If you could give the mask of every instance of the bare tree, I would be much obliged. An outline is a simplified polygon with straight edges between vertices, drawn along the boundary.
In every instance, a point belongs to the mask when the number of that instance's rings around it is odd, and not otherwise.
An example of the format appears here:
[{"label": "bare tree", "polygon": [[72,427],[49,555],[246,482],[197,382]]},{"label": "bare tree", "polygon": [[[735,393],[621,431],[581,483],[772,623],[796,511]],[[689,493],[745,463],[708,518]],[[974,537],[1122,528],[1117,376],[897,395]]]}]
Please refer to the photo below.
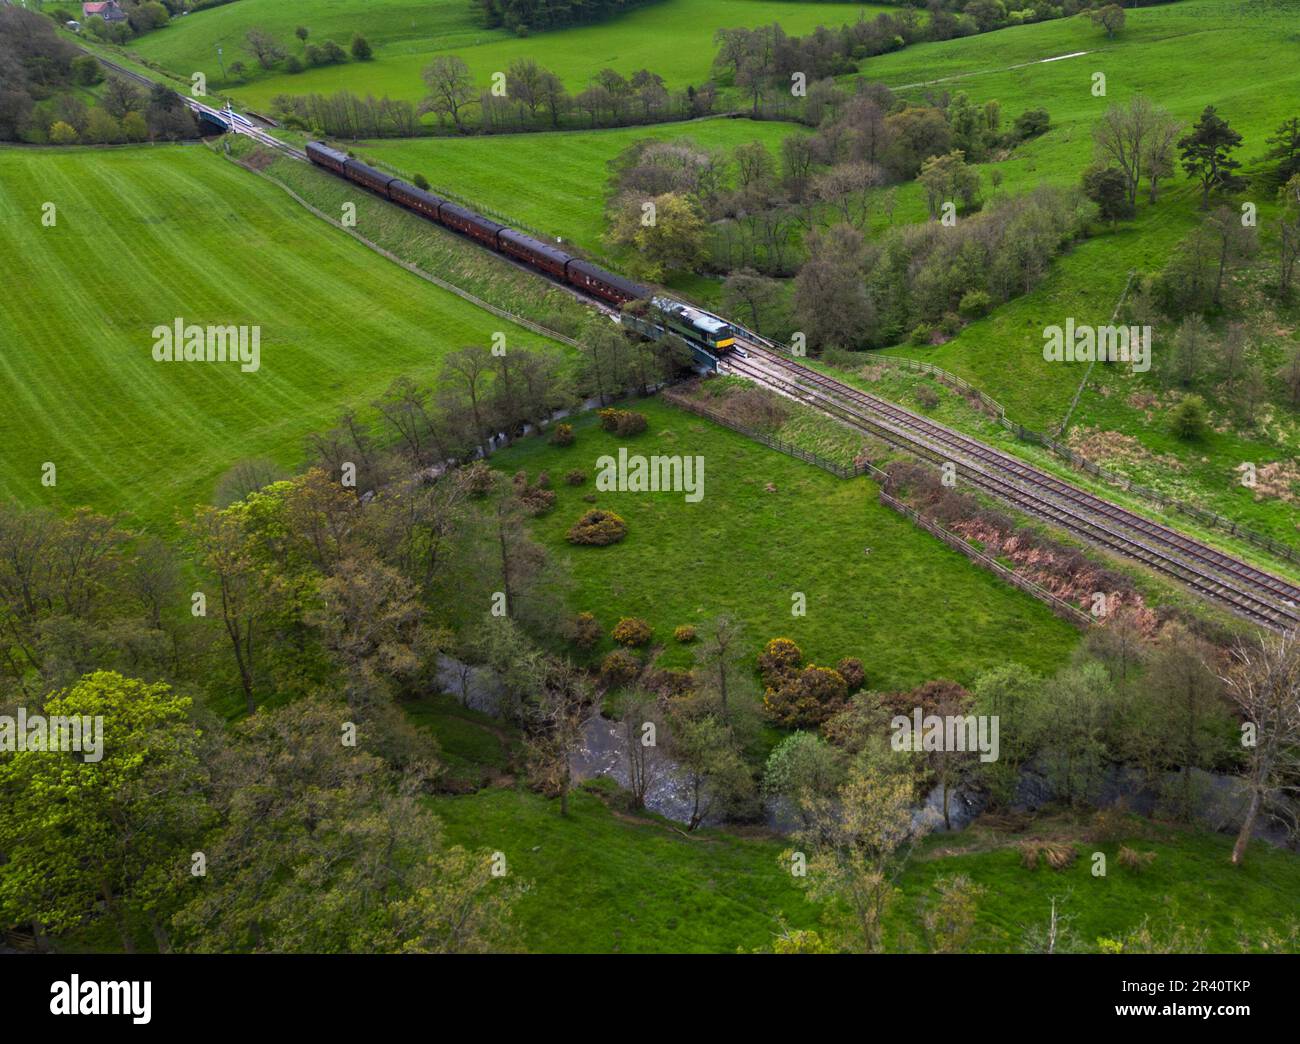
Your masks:
[{"label": "bare tree", "polygon": [[1127,108],[1113,104],[1094,128],[1094,138],[1099,156],[1124,172],[1127,183],[1127,198],[1131,206],[1136,204],[1138,189],[1148,158],[1162,158],[1154,143],[1175,137],[1178,129],[1176,123],[1165,109],[1155,106],[1145,95],[1135,95]]},{"label": "bare tree", "polygon": [[1259,635],[1252,644],[1242,643],[1233,650],[1233,665],[1223,677],[1227,693],[1244,716],[1242,739],[1247,761],[1245,780],[1249,796],[1245,815],[1232,852],[1231,863],[1241,865],[1259,813],[1266,803],[1279,797],[1293,799],[1300,791],[1300,644],[1294,631],[1281,635]]},{"label": "bare tree", "polygon": [[441,117],[450,116],[458,130],[464,131],[462,111],[476,100],[473,80],[467,65],[459,56],[445,55],[438,57],[424,69],[422,75],[429,92],[421,107],[422,111],[434,112]]}]

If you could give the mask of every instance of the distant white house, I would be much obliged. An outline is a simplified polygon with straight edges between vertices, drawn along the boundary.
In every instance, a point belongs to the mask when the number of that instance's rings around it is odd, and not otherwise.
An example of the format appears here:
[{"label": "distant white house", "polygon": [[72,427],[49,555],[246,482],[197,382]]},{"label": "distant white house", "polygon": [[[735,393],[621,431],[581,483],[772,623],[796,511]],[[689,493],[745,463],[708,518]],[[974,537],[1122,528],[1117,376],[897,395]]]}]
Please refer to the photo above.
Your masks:
[{"label": "distant white house", "polygon": [[125,12],[116,0],[102,0],[102,2],[87,2],[82,4],[83,20],[96,16],[102,17],[108,23],[122,22],[128,19]]}]

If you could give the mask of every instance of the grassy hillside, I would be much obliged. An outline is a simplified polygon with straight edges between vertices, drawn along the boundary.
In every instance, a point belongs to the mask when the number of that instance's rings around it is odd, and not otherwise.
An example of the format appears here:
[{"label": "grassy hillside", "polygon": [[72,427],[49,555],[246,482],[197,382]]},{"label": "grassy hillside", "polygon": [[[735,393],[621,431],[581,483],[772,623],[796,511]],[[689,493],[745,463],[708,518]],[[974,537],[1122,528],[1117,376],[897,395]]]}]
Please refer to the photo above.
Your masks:
[{"label": "grassy hillside", "polygon": [[[977,103],[997,98],[1008,116],[1039,105],[1051,113],[1052,129],[999,164],[982,165],[987,195],[991,170],[1001,171],[1004,192],[1019,193],[1042,183],[1072,185],[1092,159],[1091,127],[1108,105],[1144,93],[1188,124],[1210,103],[1246,138],[1239,155],[1249,169],[1282,119],[1296,114],[1300,82],[1295,20],[1282,5],[1234,3],[1230,0],[1182,0],[1176,4],[1129,11],[1127,27],[1112,41],[1082,18],[1007,29],[990,36],[923,45],[868,61],[864,72],[919,99],[929,90],[964,90]],[[937,348],[898,348],[962,375],[1002,402],[1013,417],[1036,430],[1053,431],[1060,424],[1083,374],[1084,365],[1046,363],[1041,356],[1043,327],[1073,317],[1078,323],[1107,323],[1131,270],[1154,272],[1164,266],[1172,247],[1201,220],[1198,192],[1179,170],[1154,207],[1141,197],[1137,219],[1085,242],[1058,263],[1041,286]],[[1300,450],[1300,423],[1282,407],[1258,434],[1241,434],[1225,426],[1192,446],[1177,441],[1167,431],[1167,406],[1142,405],[1148,395],[1162,390],[1156,378],[1098,366],[1072,420],[1083,451],[1175,496],[1191,498],[1284,540],[1296,541],[1294,505],[1279,499],[1257,501],[1237,483],[1234,470],[1243,460],[1259,463],[1291,458]],[[1300,336],[1296,316],[1283,314],[1254,332],[1270,373]],[[1272,266],[1271,193],[1259,188],[1243,197],[1258,202],[1265,248],[1260,267]],[[924,220],[924,202],[914,185],[901,190],[896,220]],[[1098,445],[1090,429],[1122,431],[1138,443],[1117,449]],[[1093,72],[1107,74],[1107,97],[1097,98],[1090,93]],[[1009,65],[1086,50],[1087,55],[1011,69]],[[1168,345],[1173,330],[1155,330],[1156,342]],[[944,83],[928,88],[905,86],[941,78]],[[1213,68],[1214,76],[1189,75],[1188,70]]]},{"label": "grassy hillside", "polygon": [[602,249],[603,211],[609,161],[635,142],[649,138],[668,140],[689,138],[703,147],[727,151],[750,141],[761,141],[777,158],[781,141],[789,133],[808,133],[798,125],[723,118],[686,123],[581,132],[540,133],[497,137],[402,139],[364,143],[358,151],[409,175],[423,173],[435,189],[442,188],[490,208],[541,231],[593,249]]},{"label": "grassy hillside", "polygon": [[[411,276],[311,217],[274,187],[197,146],[108,150],[0,150],[0,254],[9,270],[22,272],[21,292],[0,295],[0,343],[22,349],[0,353],[0,381],[9,392],[0,432],[8,451],[0,462],[0,495],[28,502],[88,504],[147,524],[163,523],[211,493],[214,482],[235,460],[266,455],[292,467],[301,460],[304,436],[329,426],[344,403],[365,405],[401,373],[429,373],[442,351],[489,338],[502,321]],[[228,364],[154,362],[152,328],[178,318],[198,324],[261,325],[261,369],[253,374]],[[47,460],[57,464],[57,488],[41,486],[41,466]],[[57,204],[57,226],[42,227],[42,203]],[[533,344],[539,339],[519,329],[518,343]]]},{"label": "grassy hillside", "polygon": [[[661,662],[679,667],[690,662],[689,648],[672,642],[672,630],[679,624],[701,624],[726,611],[744,620],[751,646],[780,635],[794,639],[818,664],[861,656],[873,688],[906,688],[939,675],[968,683],[985,668],[1013,659],[1047,672],[1062,663],[1077,640],[1077,632],[1038,602],[991,576],[875,500],[875,487],[865,480],[843,480],[653,399],[633,405],[648,416],[649,429],[625,441],[600,430],[593,414],[578,419],[576,444],[562,449],[531,438],[493,457],[493,465],[508,473],[548,471],[557,494],[556,508],[534,523],[534,534],[571,563],[575,584],[571,608],[593,612],[607,633],[622,616],[643,616],[655,629],[655,642],[665,644]],[[687,504],[680,493],[595,493],[595,461],[603,454],[616,454],[623,444],[629,453],[702,455],[705,463],[704,498]],[[609,547],[572,547],[563,537],[574,521],[592,505],[616,511],[630,528],[625,541]],[[806,594],[807,616],[791,616],[792,593]],[[587,472],[588,482],[574,488],[562,480],[574,468]]]},{"label": "grassy hillside", "polygon": [[[504,71],[515,58],[530,58],[555,70],[571,89],[581,89],[592,75],[609,66],[626,75],[648,67],[674,88],[707,80],[714,51],[712,36],[717,27],[754,26],[779,20],[790,33],[804,33],[819,24],[840,25],[885,8],[867,4],[776,0],[664,0],[606,22],[518,38],[508,31],[483,29],[477,14],[465,0],[307,0],[288,5],[276,0],[244,0],[187,16],[132,43],[133,50],[178,72],[204,71],[215,88],[223,83],[215,48],[223,46],[226,66],[239,59],[249,68],[249,83],[231,86],[236,97],[257,108],[278,93],[331,92],[338,89],[417,100],[424,95],[420,72],[439,52],[460,54],[484,88],[493,71]],[[283,42],[292,54],[302,50],[293,32],[299,24],[311,29],[310,42],[332,39],[346,47],[354,33],[364,34],[374,49],[373,61],[308,70],[298,75],[261,71],[245,44],[249,28],[262,27]]]}]

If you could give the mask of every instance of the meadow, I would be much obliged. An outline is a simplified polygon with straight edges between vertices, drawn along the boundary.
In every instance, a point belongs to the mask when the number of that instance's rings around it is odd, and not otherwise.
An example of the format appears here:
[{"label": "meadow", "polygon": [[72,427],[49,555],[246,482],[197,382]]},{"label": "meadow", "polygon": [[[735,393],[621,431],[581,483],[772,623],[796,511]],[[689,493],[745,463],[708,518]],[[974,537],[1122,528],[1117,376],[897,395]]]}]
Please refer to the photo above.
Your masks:
[{"label": "meadow", "polygon": [[669,140],[688,139],[705,148],[729,152],[742,143],[762,142],[777,159],[781,141],[790,133],[808,133],[797,125],[720,117],[692,122],[590,131],[572,131],[458,139],[445,138],[395,139],[363,143],[355,149],[362,157],[374,158],[408,177],[421,172],[436,191],[441,188],[503,214],[550,237],[557,236],[591,250],[605,250],[602,240],[605,225],[603,204],[607,191],[608,163],[633,144],[644,139]]},{"label": "meadow", "polygon": [[[672,630],[680,624],[704,625],[722,612],[742,619],[750,647],[780,635],[795,640],[809,659],[826,665],[848,655],[862,658],[871,687],[886,690],[908,688],[938,676],[969,684],[984,669],[1012,659],[1045,673],[1065,662],[1079,633],[1038,602],[1007,585],[877,502],[876,487],[865,479],[843,480],[705,420],[652,399],[630,406],[648,417],[648,431],[626,440],[600,430],[592,413],[575,420],[576,443],[561,449],[539,439],[526,439],[492,457],[492,465],[506,473],[547,471],[558,497],[554,509],[532,523],[534,535],[572,567],[571,610],[593,612],[607,635],[621,617],[638,615],[653,625],[661,665],[680,667],[691,663],[691,648],[672,641]],[[634,454],[701,455],[705,462],[704,497],[688,504],[681,493],[595,493],[593,477],[598,456],[617,453],[621,445]],[[607,508],[627,519],[627,539],[610,547],[574,547],[564,540],[569,526],[591,506]],[[563,477],[573,469],[587,472],[587,483],[569,487]],[[806,616],[792,616],[792,594],[806,595]],[[607,638],[596,653],[613,648]]]},{"label": "meadow", "polygon": [[[88,150],[0,149],[0,255],[18,278],[0,299],[0,380],[8,398],[0,424],[0,495],[27,503],[84,504],[146,526],[164,526],[195,502],[208,500],[222,472],[241,459],[266,456],[290,468],[302,463],[304,437],[329,427],[345,405],[365,406],[400,374],[429,375],[443,352],[470,343],[484,343],[503,321],[397,268],[308,214],[277,189],[198,145]],[[154,362],[152,329],[179,317],[188,323],[261,326],[261,369],[246,374],[232,364]],[[45,462],[56,464],[56,487],[40,484]],[[55,226],[41,224],[46,201],[57,205]],[[519,328],[510,336],[522,345],[541,341]]]},{"label": "meadow", "polygon": [[[613,68],[626,76],[646,67],[662,76],[670,89],[707,81],[714,53],[713,33],[720,27],[755,26],[779,20],[791,34],[806,32],[820,24],[841,25],[888,8],[867,4],[786,0],[663,0],[602,23],[519,37],[502,29],[486,30],[466,0],[303,0],[290,6],[275,0],[244,0],[191,15],[131,43],[130,49],[183,75],[204,70],[212,87],[228,88],[236,98],[257,109],[277,94],[331,93],[340,89],[417,101],[425,94],[420,71],[441,53],[460,54],[481,86],[487,88],[492,72],[506,70],[515,59],[531,59],[556,71],[571,90],[581,90],[600,69]],[[306,70],[298,74],[260,70],[244,39],[249,28],[261,27],[280,40],[290,53],[301,53],[302,46],[292,33],[299,24],[309,28],[311,43],[332,39],[347,48],[354,33],[364,34],[374,50],[374,60]],[[235,60],[247,66],[247,83],[223,76],[215,49],[220,45],[227,70]]]},{"label": "meadow", "polygon": [[[599,797],[609,789],[603,784],[575,793],[568,820],[558,816],[558,805],[526,791],[499,788],[429,801],[453,842],[504,852],[511,873],[532,886],[516,906],[515,917],[526,947],[536,952],[729,952],[769,949],[783,922],[792,929],[817,928],[820,917],[780,864],[787,841],[766,834],[744,837],[721,830],[703,830],[689,838],[656,816],[619,813]],[[1020,838],[977,826],[961,834],[934,834],[924,840],[900,879],[898,899],[886,919],[886,945],[891,951],[926,948],[918,930],[920,904],[932,895],[936,879],[963,874],[981,888],[970,949],[976,952],[1023,952],[1027,930],[1045,927],[1054,898],[1067,928],[1062,946],[1095,952],[1099,939],[1116,939],[1140,927],[1145,917],[1157,937],[1179,924],[1204,933],[1202,952],[1237,952],[1245,942],[1256,947],[1269,931],[1285,934],[1292,922],[1278,913],[1290,909],[1300,881],[1300,862],[1288,853],[1258,843],[1240,869],[1229,865],[1231,838],[1128,818],[1111,841],[1087,841],[1087,824],[1043,822],[1031,836],[1052,836],[1073,844],[1079,857],[1065,870],[1025,869],[1016,846]],[[1148,868],[1136,872],[1118,865],[1120,845],[1155,854]],[[1091,856],[1097,850],[1107,856],[1107,875],[1093,877]]]}]

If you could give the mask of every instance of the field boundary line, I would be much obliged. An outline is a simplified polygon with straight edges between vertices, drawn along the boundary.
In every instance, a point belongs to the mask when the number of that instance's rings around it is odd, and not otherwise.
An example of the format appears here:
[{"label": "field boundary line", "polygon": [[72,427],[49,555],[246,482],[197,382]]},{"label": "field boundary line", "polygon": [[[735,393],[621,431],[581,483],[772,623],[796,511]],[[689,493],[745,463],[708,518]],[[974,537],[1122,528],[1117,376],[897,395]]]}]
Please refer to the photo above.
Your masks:
[{"label": "field boundary line", "polygon": [[[1097,361],[1095,356],[1090,362],[1075,392],[1064,418],[1058,428],[1056,434],[1057,438],[1065,437],[1068,430],[1070,420],[1086,387]],[[1135,268],[1129,272],[1127,280],[1110,318],[1109,324],[1113,327],[1120,310],[1131,286],[1136,270]]]},{"label": "field boundary line", "polygon": [[272,183],[312,214],[361,243],[371,250],[414,275],[455,295],[483,310],[539,335],[565,344],[576,349],[581,349],[581,344],[576,340],[533,321],[492,304],[454,284],[425,271],[413,262],[409,262],[331,217],[300,196],[291,188],[273,176],[233,157],[228,157],[230,161]]}]

